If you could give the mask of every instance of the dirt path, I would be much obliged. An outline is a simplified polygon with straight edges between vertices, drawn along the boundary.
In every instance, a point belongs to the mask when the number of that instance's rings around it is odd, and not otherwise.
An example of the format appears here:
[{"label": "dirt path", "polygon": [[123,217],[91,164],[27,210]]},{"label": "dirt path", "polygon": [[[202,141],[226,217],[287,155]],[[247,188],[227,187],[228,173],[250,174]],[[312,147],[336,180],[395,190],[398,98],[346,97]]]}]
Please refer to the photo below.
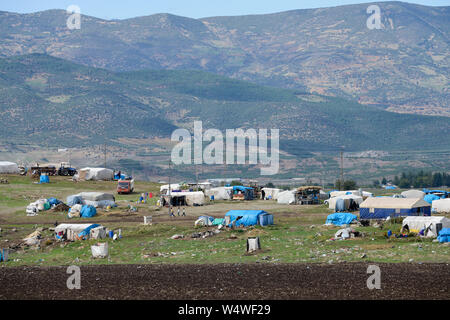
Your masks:
[{"label": "dirt path", "polygon": [[81,290],[68,290],[65,284],[69,276],[66,272],[66,267],[28,267],[0,268],[0,299],[284,299],[450,299],[450,266],[446,264],[378,264],[381,269],[381,290],[369,290],[366,285],[368,264],[355,263],[331,265],[305,264],[190,265],[120,265],[86,266],[81,268]]}]

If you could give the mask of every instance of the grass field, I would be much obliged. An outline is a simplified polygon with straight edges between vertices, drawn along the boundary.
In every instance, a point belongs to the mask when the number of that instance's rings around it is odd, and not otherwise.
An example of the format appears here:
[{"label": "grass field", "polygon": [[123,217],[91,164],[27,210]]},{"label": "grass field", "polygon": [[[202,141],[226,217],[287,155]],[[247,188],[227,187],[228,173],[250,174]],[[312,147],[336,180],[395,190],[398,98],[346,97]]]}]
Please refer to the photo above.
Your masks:
[{"label": "grass field", "polygon": [[[64,177],[51,177],[51,183],[47,185],[33,184],[29,177],[8,176],[9,184],[0,185],[0,248],[6,248],[19,242],[23,238],[40,227],[45,228],[40,248],[26,247],[11,253],[9,261],[1,266],[41,265],[140,264],[162,263],[191,264],[226,263],[329,263],[374,261],[379,262],[412,262],[416,263],[437,262],[450,263],[450,246],[417,237],[387,239],[384,234],[390,229],[395,233],[399,231],[401,224],[385,224],[382,229],[373,227],[354,227],[365,236],[342,241],[330,241],[339,227],[324,226],[326,216],[332,212],[325,205],[312,206],[280,205],[273,201],[219,201],[199,207],[187,207],[187,217],[169,218],[167,208],[156,208],[156,196],[147,204],[135,204],[141,192],[151,192],[157,196],[159,188],[158,184],[147,182],[137,182],[135,186],[136,192],[130,195],[115,195],[119,207],[106,212],[100,209],[96,217],[89,219],[68,219],[66,213],[42,213],[34,217],[27,217],[25,211],[26,204],[41,198],[55,197],[64,201],[67,195],[85,191],[102,191],[115,193],[115,182],[81,182],[75,183]],[[101,241],[108,241],[110,256],[106,259],[95,259],[91,257],[90,245],[98,241],[94,240],[62,243],[55,241],[52,232],[47,229],[61,222],[87,223],[91,222],[100,223],[112,230],[121,229],[123,238],[119,240],[106,239]],[[215,229],[211,227],[194,228],[196,217],[205,214],[221,218],[229,209],[262,209],[274,215],[275,225],[263,228],[259,227],[228,229],[208,238],[191,238],[192,233]],[[262,250],[252,254],[246,254],[246,239],[250,236],[260,236]],[[143,226],[143,215],[152,215],[154,224]],[[139,207],[137,213],[126,212],[129,204]],[[184,239],[169,239],[174,234],[184,234]],[[378,194],[387,194],[385,190],[376,190]]]}]

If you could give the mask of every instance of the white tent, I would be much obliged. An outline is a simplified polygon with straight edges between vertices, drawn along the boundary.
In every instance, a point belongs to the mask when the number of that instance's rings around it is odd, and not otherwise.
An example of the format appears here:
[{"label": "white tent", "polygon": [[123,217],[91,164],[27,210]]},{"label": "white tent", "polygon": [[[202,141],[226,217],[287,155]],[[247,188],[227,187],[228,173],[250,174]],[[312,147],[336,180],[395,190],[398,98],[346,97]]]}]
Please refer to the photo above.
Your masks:
[{"label": "white tent", "polygon": [[97,208],[100,207],[100,208],[104,208],[108,206],[114,206],[115,204],[115,199],[114,195],[108,193],[98,192],[82,192],[74,196],[76,196],[81,197],[83,206],[84,205],[91,205]]},{"label": "white tent", "polygon": [[19,169],[17,164],[12,162],[4,161],[0,161],[0,174],[17,174],[19,173]]},{"label": "white tent", "polygon": [[336,201],[339,199],[344,199],[345,209],[347,210],[350,206],[350,199],[351,199],[358,204],[358,206],[363,202],[363,198],[360,196],[359,196],[351,194],[348,195],[344,195],[330,198],[330,199],[323,201],[326,203],[328,203],[329,207],[329,209],[335,210],[336,205]]},{"label": "white tent", "polygon": [[430,204],[421,199],[417,198],[402,198],[380,197],[370,197],[365,200],[361,205],[360,203],[360,208],[381,208],[385,209],[389,208],[402,209],[407,209],[423,207],[430,206]]},{"label": "white tent", "polygon": [[450,213],[450,198],[446,198],[448,199],[440,199],[432,201],[432,212],[443,213]]},{"label": "white tent", "polygon": [[330,198],[329,197],[328,193],[327,193],[322,190],[320,190],[320,194],[319,196],[321,200],[325,200]]},{"label": "white tent", "polygon": [[86,167],[79,170],[79,176],[80,180],[113,180],[114,174],[113,170],[105,168],[94,168]]},{"label": "white tent", "polygon": [[346,194],[347,191],[332,191],[331,193],[330,191],[330,196],[331,198],[336,197],[342,196]]},{"label": "white tent", "polygon": [[[167,185],[162,185],[160,188],[160,193],[163,194],[167,194],[169,189],[169,184],[165,184]],[[180,190],[180,184],[177,184],[173,183],[175,184],[170,184],[170,189],[171,191],[176,190]]]},{"label": "white tent", "polygon": [[[203,205],[205,202],[205,196],[203,192],[199,191],[194,191],[196,192],[171,192],[171,196],[172,198],[181,197],[185,197],[186,204],[190,206],[193,206],[194,204],[199,205]],[[167,200],[168,202],[169,195],[165,195],[166,202]]]},{"label": "white tent", "polygon": [[[78,239],[78,234],[93,224],[59,224],[55,229],[55,233],[60,236],[65,234],[67,239],[73,241]],[[89,238],[97,239],[106,238],[106,228],[102,226],[98,226],[98,227],[91,229],[89,234]]]},{"label": "white tent", "polygon": [[283,191],[282,190],[277,188],[266,188],[266,187],[261,189],[261,195],[262,197],[262,192],[264,192],[264,196],[263,200],[270,197],[271,199],[276,200],[277,200],[279,193]]},{"label": "white tent", "polygon": [[338,191],[334,191],[330,192],[330,197],[337,197],[352,194],[350,195],[360,196],[364,198],[371,197],[373,196],[373,193],[365,191],[361,190],[356,190]]},{"label": "white tent", "polygon": [[419,233],[423,229],[425,229],[424,235],[428,237],[437,237],[438,235],[436,229],[436,224],[441,223],[443,228],[450,228],[450,219],[445,217],[431,216],[409,216],[404,219],[402,223],[402,227],[408,226],[409,230],[412,232]]},{"label": "white tent", "polygon": [[231,200],[232,198],[232,187],[219,187],[215,188],[212,188],[205,191],[205,195],[208,197],[214,196],[214,200]]},{"label": "white tent", "polygon": [[278,193],[277,203],[282,204],[291,204],[295,203],[295,191],[289,190],[291,191],[285,191]]},{"label": "white tent", "polygon": [[423,199],[425,195],[425,193],[419,190],[415,190],[411,189],[412,190],[403,191],[401,194],[402,197],[407,198],[418,198]]}]

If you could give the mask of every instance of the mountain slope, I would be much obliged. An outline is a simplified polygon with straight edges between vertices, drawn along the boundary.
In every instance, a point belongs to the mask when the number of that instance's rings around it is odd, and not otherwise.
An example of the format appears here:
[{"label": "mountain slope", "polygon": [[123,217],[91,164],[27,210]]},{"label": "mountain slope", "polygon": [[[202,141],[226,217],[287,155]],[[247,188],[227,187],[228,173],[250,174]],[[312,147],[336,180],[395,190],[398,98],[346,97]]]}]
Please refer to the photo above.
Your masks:
[{"label": "mountain slope", "polygon": [[239,128],[255,128],[280,129],[281,149],[291,153],[300,154],[306,150],[359,150],[436,149],[448,147],[447,140],[434,138],[449,135],[450,125],[447,117],[424,116],[393,113],[337,98],[310,94],[299,91],[260,86],[255,84],[199,71],[158,70],[154,71],[116,72],[84,66],[46,55],[33,54],[24,56],[0,59],[0,140],[10,143],[34,143],[73,146],[94,145],[123,138],[170,137],[172,131],[178,127],[191,128],[194,120],[202,120],[204,129],[215,128],[221,130]]},{"label": "mountain slope", "polygon": [[67,12],[60,10],[53,10],[30,14],[20,14],[0,12],[0,55],[7,56],[36,52],[45,53],[86,65],[120,71],[150,69],[198,69],[262,84],[342,97],[396,112],[443,115],[450,116],[449,95],[449,31],[450,7],[431,7],[399,2],[376,3],[381,9],[382,30],[369,30],[366,26],[368,4],[352,5],[317,9],[299,10],[263,15],[193,19],[166,14],[160,14],[130,19],[109,21],[83,15],[81,30],[68,30],[66,26]]}]

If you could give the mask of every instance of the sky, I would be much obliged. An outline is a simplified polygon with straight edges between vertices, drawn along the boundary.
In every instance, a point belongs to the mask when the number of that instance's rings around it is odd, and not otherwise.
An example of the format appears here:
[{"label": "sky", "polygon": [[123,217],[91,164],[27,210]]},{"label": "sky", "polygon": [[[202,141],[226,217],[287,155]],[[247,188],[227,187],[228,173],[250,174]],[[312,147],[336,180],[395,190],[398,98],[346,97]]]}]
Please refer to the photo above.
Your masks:
[{"label": "sky", "polygon": [[[353,0],[223,0],[221,1],[215,0],[125,0],[55,0],[0,0],[0,11],[5,11],[23,13],[28,13],[52,9],[66,9],[71,5],[77,5],[83,14],[105,19],[122,19],[148,15],[159,13],[169,13],[194,18],[198,18],[216,16],[223,16],[270,13],[296,9],[327,7],[349,4],[372,2],[375,1]],[[406,2],[434,6],[450,6],[450,0],[410,0]]]}]

